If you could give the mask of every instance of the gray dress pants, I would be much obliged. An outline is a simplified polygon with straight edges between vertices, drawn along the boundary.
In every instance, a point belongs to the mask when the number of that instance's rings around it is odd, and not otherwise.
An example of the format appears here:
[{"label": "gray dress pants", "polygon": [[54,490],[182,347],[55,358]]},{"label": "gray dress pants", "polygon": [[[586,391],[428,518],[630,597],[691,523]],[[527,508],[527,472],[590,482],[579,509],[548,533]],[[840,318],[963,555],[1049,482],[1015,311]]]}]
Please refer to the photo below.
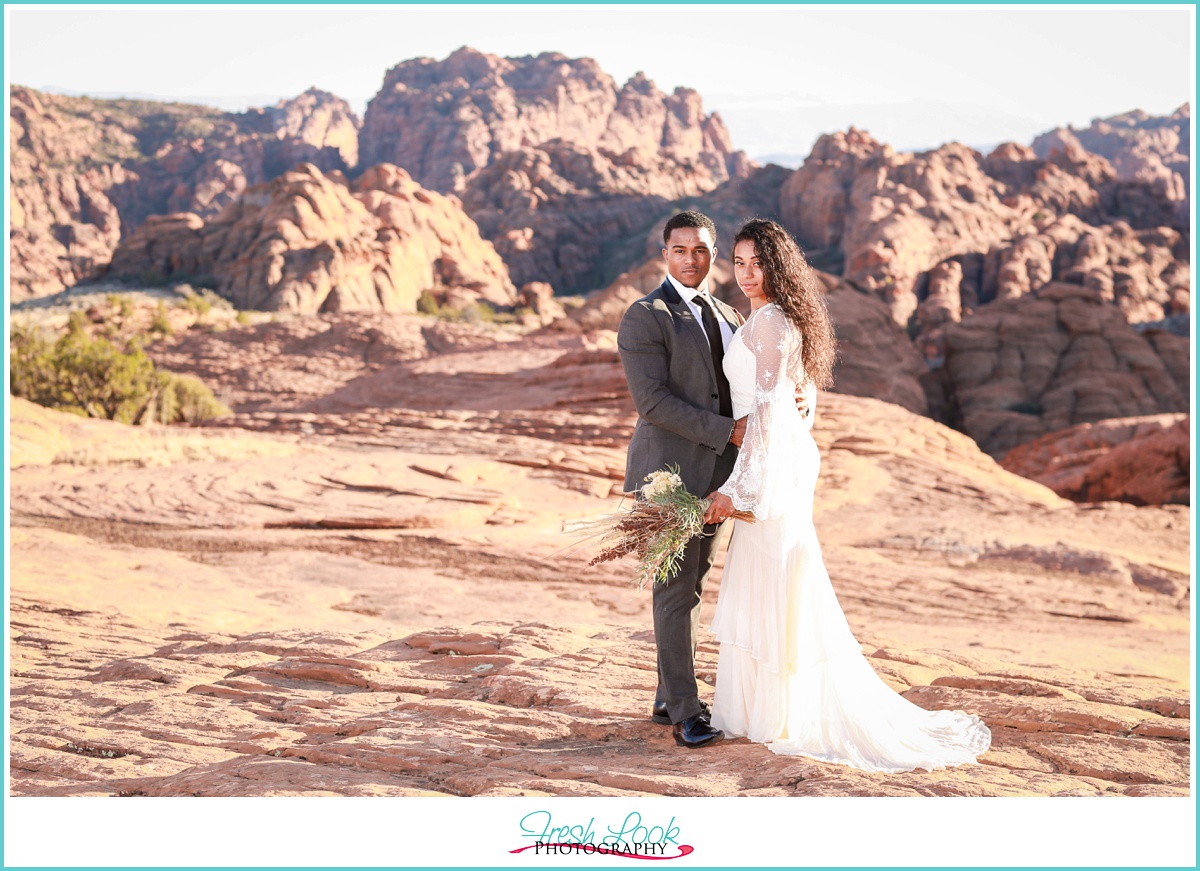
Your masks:
[{"label": "gray dress pants", "polygon": [[[695,674],[694,663],[703,587],[714,560],[720,532],[724,524],[711,524],[704,527],[704,532],[691,540],[686,548],[677,574],[654,587],[652,604],[657,654],[658,682],[656,701],[665,702],[673,724],[701,713]],[[718,460],[710,487],[700,495],[705,496],[723,484],[732,470],[737,452],[728,449]]]}]

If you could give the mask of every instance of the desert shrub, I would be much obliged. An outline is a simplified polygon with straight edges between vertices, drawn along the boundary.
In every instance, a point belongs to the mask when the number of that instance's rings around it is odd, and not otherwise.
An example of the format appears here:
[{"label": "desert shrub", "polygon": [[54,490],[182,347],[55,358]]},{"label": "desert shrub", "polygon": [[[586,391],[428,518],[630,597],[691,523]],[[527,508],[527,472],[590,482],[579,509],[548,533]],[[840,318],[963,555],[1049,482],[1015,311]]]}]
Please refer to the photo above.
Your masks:
[{"label": "desert shrub", "polygon": [[156,310],[149,329],[151,333],[159,333],[165,336],[173,335],[174,330],[169,318],[165,301],[160,299],[157,305]]},{"label": "desert shrub", "polygon": [[212,302],[203,295],[196,292],[188,286],[184,292],[184,299],[181,304],[183,308],[195,314],[200,319],[206,316],[212,309]]},{"label": "desert shrub", "polygon": [[240,310],[236,316],[236,322],[240,325],[247,325],[251,323],[251,317],[248,311]]},{"label": "desert shrub", "polygon": [[232,410],[216,398],[210,389],[198,378],[192,375],[168,373],[170,380],[168,388],[164,395],[170,404],[169,409],[165,402],[162,411],[170,413],[170,420],[191,423],[204,421],[230,414]]},{"label": "desert shrub", "polygon": [[416,308],[419,313],[434,316],[442,316],[445,309],[437,300],[433,293],[428,290],[423,290],[416,303]]},{"label": "desert shrub", "polygon": [[201,322],[213,309],[233,311],[233,307],[231,303],[211,289],[205,288],[198,290],[188,284],[183,284],[176,287],[176,292],[182,294],[184,298],[180,304],[184,309],[194,313]]},{"label": "desert shrub", "polygon": [[122,348],[106,338],[92,338],[85,329],[85,316],[73,312],[66,333],[55,342],[31,327],[14,324],[10,332],[10,389],[12,394],[54,409],[131,424],[205,420],[230,411],[196,378],[157,370],[138,342],[133,339]]},{"label": "desert shrub", "polygon": [[417,313],[432,316],[444,321],[464,323],[473,325],[507,323],[512,323],[515,319],[512,313],[498,311],[486,302],[480,301],[459,308],[446,304],[439,303],[431,291],[426,290],[422,292],[417,302]]},{"label": "desert shrub", "polygon": [[106,296],[106,301],[110,309],[111,309],[123,319],[128,319],[132,317],[135,311],[133,300],[127,294],[109,293]]}]

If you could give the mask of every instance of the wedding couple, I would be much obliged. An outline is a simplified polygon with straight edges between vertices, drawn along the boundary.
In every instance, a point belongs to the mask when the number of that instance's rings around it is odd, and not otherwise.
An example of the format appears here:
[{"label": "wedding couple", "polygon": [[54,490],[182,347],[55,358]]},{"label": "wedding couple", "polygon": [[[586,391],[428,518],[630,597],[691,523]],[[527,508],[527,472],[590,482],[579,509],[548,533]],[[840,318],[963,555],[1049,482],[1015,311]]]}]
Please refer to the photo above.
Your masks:
[{"label": "wedding couple", "polygon": [[[676,743],[691,748],[707,746],[730,734],[766,744],[775,753],[801,755],[871,771],[929,770],[973,761],[990,746],[990,732],[980,719],[959,711],[927,711],[902,698],[877,677],[851,633],[825,569],[813,522],[813,496],[821,458],[812,436],[817,387],[831,386],[836,342],[820,282],[791,236],[773,221],[751,220],[736,233],[733,251],[734,276],[752,306],[748,320],[709,294],[706,281],[716,252],[716,227],[708,217],[690,210],[668,219],[663,232],[667,277],[659,288],[630,305],[620,324],[617,345],[639,417],[628,451],[625,490],[640,489],[647,474],[677,463],[688,491],[711,498],[704,532],[690,541],[677,574],[652,590],[659,684],[651,719],[672,726]],[[718,529],[736,511],[751,512],[756,522],[735,521],[712,627],[721,645],[712,710],[698,698],[694,659],[703,584],[713,562]]]}]

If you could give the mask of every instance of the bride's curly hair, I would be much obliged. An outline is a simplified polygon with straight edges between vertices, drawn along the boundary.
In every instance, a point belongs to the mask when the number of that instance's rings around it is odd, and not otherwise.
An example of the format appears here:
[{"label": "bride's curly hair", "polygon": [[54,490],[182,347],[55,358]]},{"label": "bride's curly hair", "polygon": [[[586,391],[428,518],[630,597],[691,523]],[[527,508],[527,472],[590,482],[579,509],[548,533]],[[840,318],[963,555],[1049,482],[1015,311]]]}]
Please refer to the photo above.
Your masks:
[{"label": "bride's curly hair", "polygon": [[743,240],[751,241],[763,272],[765,294],[768,300],[776,304],[799,330],[803,338],[802,359],[805,371],[818,387],[826,389],[832,386],[837,347],[837,341],[826,303],[822,284],[792,236],[778,224],[769,220],[755,218],[744,224],[735,237],[734,247]]}]

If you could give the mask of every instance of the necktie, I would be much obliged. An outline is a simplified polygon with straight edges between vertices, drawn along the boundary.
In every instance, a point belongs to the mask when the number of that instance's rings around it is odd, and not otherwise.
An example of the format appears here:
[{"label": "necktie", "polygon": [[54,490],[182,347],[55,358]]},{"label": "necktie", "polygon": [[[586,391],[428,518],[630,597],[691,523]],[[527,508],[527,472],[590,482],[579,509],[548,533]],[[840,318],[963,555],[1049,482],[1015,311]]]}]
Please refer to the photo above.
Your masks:
[{"label": "necktie", "polygon": [[732,405],[729,384],[723,370],[724,347],[720,329],[714,310],[704,294],[698,294],[693,298],[701,310],[703,325],[708,338],[717,384],[720,412],[721,416],[732,417]]}]

